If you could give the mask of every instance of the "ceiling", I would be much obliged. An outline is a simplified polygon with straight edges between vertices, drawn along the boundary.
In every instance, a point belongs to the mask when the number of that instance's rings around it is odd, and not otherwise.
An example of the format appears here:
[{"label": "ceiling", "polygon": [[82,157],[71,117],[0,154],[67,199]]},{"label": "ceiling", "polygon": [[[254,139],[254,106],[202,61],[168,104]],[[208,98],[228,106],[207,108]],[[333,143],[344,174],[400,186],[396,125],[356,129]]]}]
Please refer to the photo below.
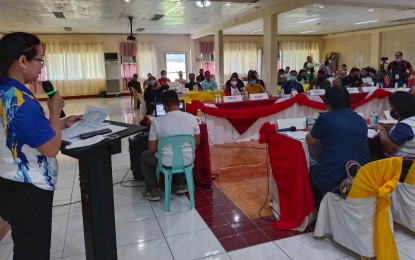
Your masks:
[{"label": "ceiling", "polygon": [[[133,16],[133,34],[190,34],[210,26],[237,18],[285,1],[283,0],[260,0],[254,3],[248,3],[256,0],[231,0],[227,2],[223,0],[214,1],[210,7],[204,8],[197,7],[194,0],[132,0],[128,3],[122,0],[0,0],[0,32],[23,31],[40,34],[63,33],[92,33],[115,34],[129,34],[129,28],[127,16]],[[415,23],[415,0],[325,0],[319,4],[307,6],[278,15],[278,30],[280,35],[319,35],[397,25],[402,24]],[[262,35],[263,21],[260,19],[255,21],[224,30],[224,35]],[[155,14],[165,15],[160,20],[156,21],[151,20]],[[58,12],[64,15],[64,19],[56,17],[53,12]],[[359,25],[353,23],[366,21],[378,21]],[[311,22],[297,23],[308,19],[317,19]],[[135,32],[139,28],[143,28],[143,32]]]}]

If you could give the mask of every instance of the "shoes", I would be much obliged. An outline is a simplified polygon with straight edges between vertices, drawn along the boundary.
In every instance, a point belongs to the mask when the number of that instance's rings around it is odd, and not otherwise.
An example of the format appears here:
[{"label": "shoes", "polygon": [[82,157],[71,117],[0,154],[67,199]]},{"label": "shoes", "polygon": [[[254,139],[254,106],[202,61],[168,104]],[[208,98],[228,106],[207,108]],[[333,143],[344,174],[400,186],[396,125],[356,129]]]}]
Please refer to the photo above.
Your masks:
[{"label": "shoes", "polygon": [[144,195],[144,199],[151,201],[156,201],[160,200],[160,195],[157,189],[152,189],[154,190],[148,189],[147,189]]},{"label": "shoes", "polygon": [[179,184],[176,192],[178,194],[183,194],[188,192],[188,186],[183,184]]}]

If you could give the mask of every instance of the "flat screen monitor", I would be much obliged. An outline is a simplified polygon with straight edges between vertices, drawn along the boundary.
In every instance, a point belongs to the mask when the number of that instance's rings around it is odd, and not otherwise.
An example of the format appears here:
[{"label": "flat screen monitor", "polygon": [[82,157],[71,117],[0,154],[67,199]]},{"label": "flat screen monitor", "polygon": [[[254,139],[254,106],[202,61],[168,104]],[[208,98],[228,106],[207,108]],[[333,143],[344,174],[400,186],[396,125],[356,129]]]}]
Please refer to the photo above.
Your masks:
[{"label": "flat screen monitor", "polygon": [[[155,113],[155,117],[161,116],[166,114],[165,110],[164,109],[163,104],[159,103],[156,104]],[[184,100],[179,100],[180,104],[179,106],[181,111],[185,112]]]}]

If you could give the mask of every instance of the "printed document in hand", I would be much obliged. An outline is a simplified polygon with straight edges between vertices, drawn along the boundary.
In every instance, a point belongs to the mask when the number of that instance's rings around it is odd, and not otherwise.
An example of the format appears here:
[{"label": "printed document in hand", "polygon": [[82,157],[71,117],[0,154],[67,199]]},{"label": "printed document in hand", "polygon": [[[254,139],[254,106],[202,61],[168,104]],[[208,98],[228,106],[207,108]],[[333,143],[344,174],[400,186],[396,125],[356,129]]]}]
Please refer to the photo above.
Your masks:
[{"label": "printed document in hand", "polygon": [[109,109],[89,106],[87,106],[84,113],[83,117],[81,121],[77,122],[70,127],[62,130],[62,140],[66,141],[71,142],[82,140],[78,137],[82,134],[106,128],[112,129],[112,132],[105,135],[110,135],[123,130],[127,127],[116,126],[109,123],[104,123],[104,120],[108,117]]}]

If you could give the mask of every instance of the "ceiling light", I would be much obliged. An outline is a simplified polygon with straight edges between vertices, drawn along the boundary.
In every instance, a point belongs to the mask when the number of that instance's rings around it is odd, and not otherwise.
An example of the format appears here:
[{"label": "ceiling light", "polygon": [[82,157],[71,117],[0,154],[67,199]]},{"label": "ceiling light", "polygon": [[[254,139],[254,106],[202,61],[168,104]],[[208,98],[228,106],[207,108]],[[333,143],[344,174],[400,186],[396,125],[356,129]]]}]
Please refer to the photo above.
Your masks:
[{"label": "ceiling light", "polygon": [[353,23],[356,25],[364,24],[377,22],[380,20],[371,20],[371,21],[357,22]]},{"label": "ceiling light", "polygon": [[261,32],[264,30],[262,29],[260,29],[258,30],[253,31],[250,33],[254,33]]},{"label": "ceiling light", "polygon": [[129,3],[131,1],[129,0],[124,0],[124,2]]},{"label": "ceiling light", "polygon": [[369,12],[373,12],[375,10],[373,9],[368,9]]},{"label": "ceiling light", "polygon": [[197,0],[196,3],[197,6],[200,7],[209,7],[211,4],[212,3],[208,0]]},{"label": "ceiling light", "polygon": [[303,34],[308,33],[316,32],[316,30],[311,30],[307,31],[299,32]]},{"label": "ceiling light", "polygon": [[322,9],[326,6],[320,5],[319,8]]},{"label": "ceiling light", "polygon": [[296,22],[297,23],[305,23],[315,21],[321,19],[319,18],[312,18],[314,19],[309,19]]},{"label": "ceiling light", "polygon": [[226,3],[226,6],[231,6],[231,3],[227,2],[229,3]]}]

